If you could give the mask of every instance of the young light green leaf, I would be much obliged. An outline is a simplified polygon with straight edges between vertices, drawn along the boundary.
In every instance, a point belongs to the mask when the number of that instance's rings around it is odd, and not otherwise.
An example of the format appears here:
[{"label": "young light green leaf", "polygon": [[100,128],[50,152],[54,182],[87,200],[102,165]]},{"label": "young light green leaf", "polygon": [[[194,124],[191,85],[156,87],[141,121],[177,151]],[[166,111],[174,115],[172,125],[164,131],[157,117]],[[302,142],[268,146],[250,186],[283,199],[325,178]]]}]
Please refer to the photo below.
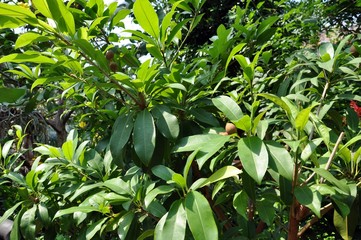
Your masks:
[{"label": "young light green leaf", "polygon": [[218,170],[209,177],[202,185],[201,185],[197,187],[201,188],[212,183],[217,182],[224,179],[232,177],[239,177],[237,176],[243,172],[239,169],[233,166],[226,166]]},{"label": "young light green leaf", "polygon": [[234,100],[227,96],[218,96],[220,97],[213,98],[212,101],[215,106],[222,112],[224,113],[227,118],[231,121],[238,121],[243,115],[243,114],[240,107],[238,105]]},{"label": "young light green leaf", "polygon": [[50,40],[51,38],[47,37],[49,36],[44,36],[38,33],[32,32],[26,32],[28,33],[21,34],[18,38],[15,43],[15,49],[23,47],[28,45],[34,42],[41,42]]},{"label": "young light green leaf", "polygon": [[155,240],[182,240],[185,238],[186,224],[186,213],[183,206],[183,201],[181,200],[176,200],[172,205],[168,213],[163,216],[166,218],[163,225],[161,226],[162,222],[157,224],[155,231]]},{"label": "young light green leaf", "polygon": [[268,165],[268,154],[266,146],[260,138],[255,136],[251,137],[243,138],[238,142],[238,154],[245,170],[258,184],[260,184],[266,172]]},{"label": "young light green leaf", "polygon": [[133,9],[134,15],[140,26],[150,35],[157,39],[158,39],[160,34],[159,25],[159,19],[153,7],[149,1],[147,0],[136,0],[134,4]]},{"label": "young light green leaf", "polygon": [[207,200],[203,195],[196,191],[192,191],[187,194],[185,201],[185,205],[187,221],[190,229],[192,233],[195,240],[203,240],[218,239],[218,229],[214,219],[212,211],[210,206]]},{"label": "young light green leaf", "polygon": [[54,64],[55,62],[54,60],[45,56],[38,54],[40,53],[28,51],[21,54],[22,53],[16,53],[5,56],[0,59],[0,63],[8,62],[19,63],[31,62],[34,63],[40,63],[38,64],[45,63]]},{"label": "young light green leaf", "polygon": [[152,116],[147,109],[145,109],[137,115],[134,126],[134,148],[137,155],[140,159],[144,165],[148,166],[152,157],[155,147],[156,133],[155,128],[154,121]]},{"label": "young light green leaf", "polygon": [[295,119],[295,128],[299,131],[303,131],[306,125],[309,120],[311,110],[317,105],[315,104],[305,109],[301,110],[298,114]]}]

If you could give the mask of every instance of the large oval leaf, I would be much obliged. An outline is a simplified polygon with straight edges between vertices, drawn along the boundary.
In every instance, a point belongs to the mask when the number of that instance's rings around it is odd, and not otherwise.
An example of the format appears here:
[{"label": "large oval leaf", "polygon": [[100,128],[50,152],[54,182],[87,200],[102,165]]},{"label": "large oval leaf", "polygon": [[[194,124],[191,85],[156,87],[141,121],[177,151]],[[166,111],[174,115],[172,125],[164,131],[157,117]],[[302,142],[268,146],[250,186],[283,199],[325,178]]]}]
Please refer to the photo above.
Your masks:
[{"label": "large oval leaf", "polygon": [[156,125],[159,130],[166,138],[171,139],[175,139],[178,137],[179,131],[179,124],[177,118],[177,117],[170,113],[170,109],[168,107],[164,106],[158,105],[152,111],[153,116],[157,119]]},{"label": "large oval leaf", "polygon": [[110,150],[113,157],[114,158],[118,158],[121,154],[123,148],[128,141],[129,140],[134,123],[133,122],[133,116],[132,114],[130,115],[123,115],[119,116],[114,124],[113,128],[113,132],[110,139]]},{"label": "large oval leaf", "polygon": [[179,200],[175,202],[174,202],[171,207],[168,213],[164,215],[165,221],[159,221],[155,229],[155,239],[158,240],[181,240],[185,238],[186,224],[186,213],[183,206],[182,201],[183,200]]},{"label": "large oval leaf", "polygon": [[160,31],[159,28],[159,20],[157,15],[154,9],[148,0],[136,0],[134,4],[133,11],[136,19],[141,27],[150,35],[157,39],[159,38]]},{"label": "large oval leaf", "polygon": [[266,146],[260,138],[253,136],[254,137],[249,137],[241,139],[238,143],[238,154],[245,170],[258,184],[261,184],[262,179],[264,176],[268,166],[268,154]]},{"label": "large oval leaf", "polygon": [[154,122],[152,116],[147,109],[145,109],[137,115],[136,120],[134,126],[134,148],[137,155],[144,165],[148,166],[153,154],[155,147],[155,143],[156,135]]},{"label": "large oval leaf", "polygon": [[296,187],[294,191],[294,194],[297,199],[301,204],[306,206],[314,212],[317,217],[321,219],[321,212],[320,214],[322,196],[321,195],[318,191],[307,186],[304,186],[300,187]]},{"label": "large oval leaf", "polygon": [[186,215],[189,227],[192,233],[195,240],[203,240],[218,239],[218,231],[213,215],[211,208],[207,200],[203,195],[196,191],[192,191],[187,194],[185,201]]},{"label": "large oval leaf", "polygon": [[243,115],[243,114],[240,108],[236,102],[234,100],[227,96],[220,96],[213,99],[212,100],[213,104],[221,111],[225,114],[228,119],[232,121],[236,121],[240,119]]},{"label": "large oval leaf", "polygon": [[294,163],[291,156],[284,146],[283,146],[277,142],[273,141],[269,141],[271,142],[267,142],[267,148],[270,154],[270,168],[272,169],[284,177],[289,180],[292,180],[293,175]]}]

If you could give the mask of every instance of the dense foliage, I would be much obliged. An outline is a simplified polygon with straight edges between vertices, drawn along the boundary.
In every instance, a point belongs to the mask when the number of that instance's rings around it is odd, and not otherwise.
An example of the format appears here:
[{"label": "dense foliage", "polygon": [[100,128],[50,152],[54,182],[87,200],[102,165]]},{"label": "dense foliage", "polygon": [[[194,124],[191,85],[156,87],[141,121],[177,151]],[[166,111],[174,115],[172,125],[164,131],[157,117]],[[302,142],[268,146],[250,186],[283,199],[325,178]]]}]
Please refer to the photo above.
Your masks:
[{"label": "dense foliage", "polygon": [[[340,34],[339,26],[329,27],[333,20],[323,16],[328,10],[344,6],[327,1],[228,1],[184,0],[154,1],[140,0],[106,4],[101,0],[82,1],[32,0],[31,3],[13,2],[0,3],[0,28],[2,45],[0,49],[0,217],[0,223],[7,219],[15,221],[10,239],[197,239],[320,239],[336,236],[350,240],[360,228],[360,221],[361,99],[359,43],[361,36]],[[130,16],[139,27],[127,25]],[[321,34],[327,34],[330,40],[320,39]],[[357,30],[351,21],[349,27],[353,32]],[[323,228],[326,223],[330,231]]]}]

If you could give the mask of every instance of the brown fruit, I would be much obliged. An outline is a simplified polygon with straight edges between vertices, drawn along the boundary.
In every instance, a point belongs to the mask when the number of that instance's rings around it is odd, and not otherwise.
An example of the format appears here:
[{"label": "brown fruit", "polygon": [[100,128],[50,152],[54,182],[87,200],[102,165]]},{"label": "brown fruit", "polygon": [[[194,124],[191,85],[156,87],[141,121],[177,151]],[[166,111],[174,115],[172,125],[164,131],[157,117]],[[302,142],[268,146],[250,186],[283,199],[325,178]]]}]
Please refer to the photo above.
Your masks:
[{"label": "brown fruit", "polygon": [[115,72],[118,70],[118,67],[116,63],[115,62],[111,62],[109,66],[112,71]]},{"label": "brown fruit", "polygon": [[237,129],[235,125],[232,123],[227,123],[225,127],[225,129],[229,136],[230,135],[236,133],[237,133]]},{"label": "brown fruit", "polygon": [[106,59],[108,60],[112,60],[114,57],[114,52],[110,50],[106,52]]},{"label": "brown fruit", "polygon": [[359,54],[357,50],[353,44],[350,49],[350,52],[354,57],[358,57]]}]

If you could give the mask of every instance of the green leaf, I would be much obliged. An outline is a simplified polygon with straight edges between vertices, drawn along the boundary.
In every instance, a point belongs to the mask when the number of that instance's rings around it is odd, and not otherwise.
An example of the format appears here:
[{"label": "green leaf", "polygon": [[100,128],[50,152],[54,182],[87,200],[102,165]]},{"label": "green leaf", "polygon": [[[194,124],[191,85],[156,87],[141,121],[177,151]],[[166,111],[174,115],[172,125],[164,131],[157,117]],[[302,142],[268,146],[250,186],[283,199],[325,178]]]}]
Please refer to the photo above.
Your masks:
[{"label": "green leaf", "polygon": [[203,240],[218,239],[218,229],[214,219],[212,211],[210,206],[207,200],[203,195],[196,191],[192,191],[187,194],[185,199],[185,203],[186,215],[189,227],[192,233],[195,240]]},{"label": "green leaf", "polygon": [[248,199],[249,199],[246,192],[242,190],[241,190],[234,195],[233,200],[233,206],[240,215],[247,219],[247,213],[248,203]]},{"label": "green leaf", "polygon": [[87,182],[85,182],[85,183],[78,187],[71,198],[68,200],[73,201],[77,198],[77,197],[93,189],[102,187],[103,185],[103,183],[102,182],[91,184],[90,184]]},{"label": "green leaf", "polygon": [[63,153],[66,160],[67,159],[68,161],[72,161],[74,154],[76,145],[75,147],[74,144],[72,140],[68,141],[67,140],[64,144],[63,142],[62,149]]},{"label": "green leaf", "polygon": [[134,217],[134,213],[131,211],[129,212],[128,212],[121,217],[119,221],[119,225],[117,233],[118,233],[118,237],[121,239],[125,239],[131,226]]},{"label": "green leaf", "polygon": [[156,125],[159,130],[166,138],[171,139],[175,139],[178,137],[179,131],[179,124],[177,118],[177,117],[172,114],[171,113],[169,108],[165,106],[161,105],[158,105],[153,108],[152,113],[153,115],[156,120]]},{"label": "green leaf", "polygon": [[186,226],[186,213],[183,206],[182,200],[176,200],[172,205],[168,213],[161,218],[165,218],[164,223],[164,225],[162,221],[159,221],[155,229],[155,240],[181,240],[185,238]]},{"label": "green leaf", "polygon": [[222,112],[224,113],[227,118],[231,121],[238,121],[241,117],[242,119],[243,114],[240,107],[238,105],[234,100],[227,96],[218,96],[220,97],[213,98],[212,101],[215,106]]},{"label": "green leaf", "polygon": [[277,16],[272,16],[270,17],[269,17],[261,22],[257,29],[257,37],[258,37],[264,33],[265,33],[265,31],[271,28],[271,26],[280,18]]},{"label": "green leaf", "polygon": [[125,182],[125,181],[120,178],[113,178],[104,182],[104,186],[110,189],[116,193],[121,194],[129,194],[129,196],[131,192],[129,188],[129,184]]},{"label": "green leaf", "polygon": [[244,115],[242,118],[237,121],[233,121],[236,127],[248,133],[249,132],[251,131],[252,127],[252,120],[249,115]]},{"label": "green leaf", "polygon": [[134,122],[133,121],[133,116],[134,115],[131,114],[127,115],[122,115],[118,117],[114,124],[112,133],[109,144],[110,150],[113,157],[114,158],[119,158],[125,145],[126,145],[129,140],[131,133],[133,129]]},{"label": "green leaf", "polygon": [[162,185],[155,188],[148,193],[146,195],[144,199],[144,206],[147,208],[150,204],[155,198],[156,196],[160,194],[164,194],[169,193],[175,190],[175,188],[171,185]]},{"label": "green leaf", "polygon": [[358,224],[360,207],[360,205],[359,207],[360,202],[358,197],[354,202],[351,208],[350,214],[344,217],[336,211],[334,211],[333,223],[341,237],[346,240],[352,240],[356,229]]},{"label": "green leaf", "polygon": [[268,165],[268,154],[266,146],[261,139],[255,136],[243,138],[238,142],[238,154],[239,156],[245,171],[260,185],[262,180],[266,172]]},{"label": "green leaf", "polygon": [[239,169],[233,166],[225,166],[218,170],[209,177],[203,184],[198,187],[201,188],[212,183],[217,182],[224,179],[232,177],[239,177],[237,176],[243,172]]},{"label": "green leaf", "polygon": [[33,22],[37,22],[35,14],[28,9],[15,5],[8,4],[4,3],[0,3],[0,16],[6,16],[20,19],[26,21],[24,22],[29,22],[31,19]]},{"label": "green leaf", "polygon": [[175,172],[169,168],[165,166],[161,165],[157,165],[151,169],[153,174],[158,177],[165,181],[173,180],[172,179],[172,177]]},{"label": "green leaf", "polygon": [[309,120],[311,110],[318,104],[316,104],[312,105],[312,106],[302,110],[299,112],[295,119],[295,126],[298,131],[303,131],[306,125]]},{"label": "green leaf", "polygon": [[172,176],[172,181],[173,181],[181,188],[185,190],[187,188],[186,184],[186,180],[185,179],[182,175],[178,173],[174,173]]},{"label": "green leaf", "polygon": [[294,194],[300,204],[304,205],[314,212],[317,217],[321,219],[321,212],[320,214],[322,196],[321,195],[318,191],[307,186],[297,186],[294,191]]},{"label": "green leaf", "polygon": [[88,213],[91,212],[101,212],[101,210],[97,208],[90,206],[77,206],[75,207],[71,207],[66,209],[62,209],[57,211],[54,217],[54,219],[60,217],[64,215],[72,214],[76,212]]},{"label": "green leaf", "polygon": [[291,109],[290,108],[282,99],[275,95],[266,93],[262,93],[264,94],[259,94],[257,95],[265,98],[273,102],[281,107],[286,113],[288,117],[292,117]]},{"label": "green leaf", "polygon": [[73,42],[83,53],[89,57],[92,61],[97,63],[98,67],[105,71],[107,71],[109,68],[109,64],[104,55],[100,50],[94,48],[94,46],[88,41],[84,39],[75,39],[77,40],[73,40]]},{"label": "green leaf", "polygon": [[34,42],[41,42],[50,40],[51,39],[47,36],[44,36],[38,33],[32,32],[26,32],[28,33],[21,34],[18,38],[15,43],[15,49],[23,47],[28,45]]},{"label": "green leaf", "polygon": [[233,48],[227,59],[225,67],[225,73],[226,75],[226,71],[230,62],[233,58],[235,54],[237,54],[240,50],[241,52],[242,48],[247,44],[245,43],[241,43],[239,44]]},{"label": "green leaf", "polygon": [[40,203],[39,205],[38,203],[38,209],[39,217],[42,223],[46,226],[48,226],[49,225],[51,221],[48,210],[45,204],[44,203]]},{"label": "green leaf", "polygon": [[[51,18],[57,22],[57,26],[60,31],[66,33],[67,33],[72,36],[75,34],[75,24],[74,19],[72,14],[64,4],[65,3],[61,0],[46,0],[47,4],[46,9],[43,5],[42,10],[44,10],[44,13],[49,14],[49,10],[50,11],[52,16]],[[45,1],[42,2],[45,3]]]},{"label": "green leaf", "polygon": [[103,225],[108,219],[108,217],[101,219],[94,223],[88,227],[87,226],[86,233],[86,239],[88,240],[93,239],[93,238],[98,231],[101,230],[101,229]]},{"label": "green leaf", "polygon": [[322,42],[319,48],[319,52],[318,50],[321,59],[324,61],[329,61],[329,60],[334,58],[334,49],[332,43],[328,42],[324,42],[323,44]]},{"label": "green leaf", "polygon": [[134,4],[133,9],[134,15],[140,26],[150,35],[157,39],[158,39],[160,34],[159,25],[159,20],[157,15],[153,7],[149,1],[147,0],[136,0]]},{"label": "green leaf", "polygon": [[152,116],[147,109],[145,109],[137,115],[134,126],[134,148],[137,155],[140,159],[144,165],[148,166],[152,157],[155,148],[155,144],[156,134],[154,122]]},{"label": "green leaf", "polygon": [[303,150],[300,157],[303,161],[307,161],[312,154],[321,143],[324,140],[321,138],[317,138],[315,139],[314,139],[307,144]]},{"label": "green leaf", "polygon": [[229,140],[230,136],[224,136],[216,134],[204,134],[200,135],[195,135],[183,138],[178,143],[174,148],[174,152],[179,152],[199,150],[196,156],[200,169],[206,161],[212,156],[221,148],[223,147],[225,143]]},{"label": "green leaf", "polygon": [[45,56],[38,54],[40,53],[29,51],[26,52],[21,54],[18,54],[16,53],[5,56],[0,59],[0,63],[8,62],[19,63],[31,62],[34,63],[47,63],[54,64],[55,62],[54,60]]},{"label": "green leaf", "polygon": [[345,193],[348,194],[350,194],[350,189],[346,182],[336,179],[330,172],[325,169],[319,168],[313,168],[312,170],[316,173],[318,174],[326,180],[332,184],[337,187]]},{"label": "green leaf", "polygon": [[270,155],[270,167],[279,174],[289,180],[292,180],[293,176],[294,163],[291,156],[284,146],[274,141],[270,141],[266,143],[267,148]]},{"label": "green leaf", "polygon": [[15,205],[5,211],[5,214],[4,212],[0,219],[0,224],[11,216],[14,212],[23,202],[23,201],[16,203]]},{"label": "green leaf", "polygon": [[48,1],[49,0],[32,0],[32,3],[39,12],[47,18],[52,18],[52,14],[49,8]]},{"label": "green leaf", "polygon": [[25,239],[35,239],[35,235],[36,227],[35,220],[36,212],[37,208],[35,204],[23,214],[21,218],[20,227],[24,236]]}]

